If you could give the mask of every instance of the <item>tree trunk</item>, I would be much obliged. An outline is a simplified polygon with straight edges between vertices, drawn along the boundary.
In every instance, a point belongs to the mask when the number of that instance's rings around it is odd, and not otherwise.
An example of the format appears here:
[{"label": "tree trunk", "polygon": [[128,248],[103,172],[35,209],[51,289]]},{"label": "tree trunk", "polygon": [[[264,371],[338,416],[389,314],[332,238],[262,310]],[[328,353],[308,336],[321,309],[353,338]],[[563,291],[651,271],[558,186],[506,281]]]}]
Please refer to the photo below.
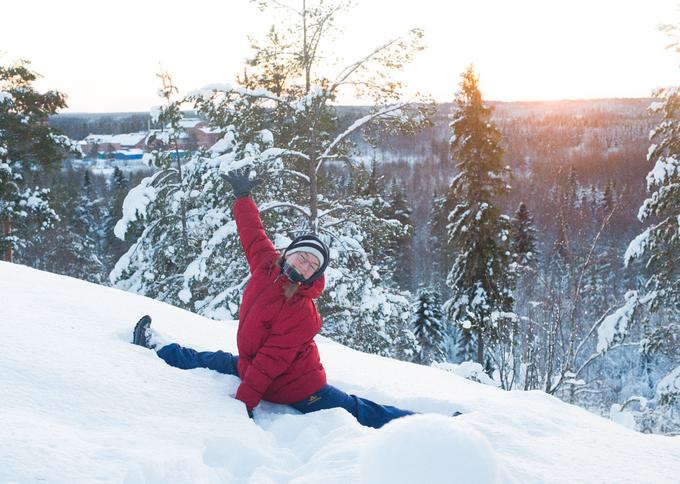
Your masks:
[{"label": "tree trunk", "polygon": [[[182,235],[185,254],[189,252],[188,241],[188,235],[186,217],[186,211],[185,202],[183,198],[180,203],[181,217],[182,231]],[[178,174],[180,186],[182,185],[183,179],[182,169],[177,141],[175,140],[174,144],[175,146],[175,152],[177,164]]]},{"label": "tree trunk", "polygon": [[310,227],[312,232],[317,233],[318,231],[318,192],[316,172],[316,157],[313,153],[310,157],[310,166],[309,170],[310,180]]},{"label": "tree trunk", "polygon": [[[3,220],[3,232],[4,236],[8,238],[11,234],[12,230],[11,229],[11,223],[8,217]],[[4,253],[4,260],[7,262],[12,262],[12,246],[9,242]]]},{"label": "tree trunk", "polygon": [[[318,233],[318,210],[317,205],[318,189],[317,185],[316,168],[317,161],[316,158],[316,132],[312,129],[310,146],[309,169],[310,193],[310,228],[312,232]],[[303,0],[302,5],[303,37],[303,64],[305,72],[305,95],[309,94],[311,86],[311,62],[309,55],[307,36],[307,21],[306,0]],[[315,106],[315,115],[317,110]]]},{"label": "tree trunk", "polygon": [[311,86],[310,74],[311,70],[308,47],[307,40],[307,21],[306,0],[303,0],[303,8],[302,12],[303,20],[303,63],[305,71],[305,94],[308,94]]},{"label": "tree trunk", "polygon": [[484,367],[484,344],[481,329],[477,329],[477,359],[478,363]]}]

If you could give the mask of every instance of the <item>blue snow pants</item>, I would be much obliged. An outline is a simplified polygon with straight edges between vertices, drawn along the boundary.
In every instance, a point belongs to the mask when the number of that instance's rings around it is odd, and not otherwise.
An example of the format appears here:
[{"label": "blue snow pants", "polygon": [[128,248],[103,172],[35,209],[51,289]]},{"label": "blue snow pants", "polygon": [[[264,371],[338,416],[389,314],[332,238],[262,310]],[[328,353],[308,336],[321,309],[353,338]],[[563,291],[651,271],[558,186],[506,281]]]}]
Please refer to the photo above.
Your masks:
[{"label": "blue snow pants", "polygon": [[[404,410],[391,406],[378,404],[366,399],[348,394],[328,384],[320,390],[301,401],[289,405],[302,413],[308,413],[324,409],[335,408],[343,408],[353,415],[361,425],[375,428],[379,428],[394,419],[414,414],[415,412]],[[182,369],[206,368],[230,375],[239,376],[237,366],[239,357],[223,351],[209,352],[199,352],[174,343],[163,347],[156,353],[169,365]]]}]

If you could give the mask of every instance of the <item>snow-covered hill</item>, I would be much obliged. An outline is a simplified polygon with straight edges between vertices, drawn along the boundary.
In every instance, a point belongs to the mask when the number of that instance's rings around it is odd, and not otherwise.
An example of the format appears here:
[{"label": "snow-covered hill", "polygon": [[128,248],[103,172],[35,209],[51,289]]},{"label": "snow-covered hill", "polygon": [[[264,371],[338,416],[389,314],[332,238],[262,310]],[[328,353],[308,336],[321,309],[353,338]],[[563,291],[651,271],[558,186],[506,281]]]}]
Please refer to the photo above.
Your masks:
[{"label": "snow-covered hill", "polygon": [[[680,437],[642,435],[539,392],[506,392],[465,380],[444,371],[360,353],[318,337],[318,342],[331,384],[361,396],[427,413],[393,422],[378,431],[360,426],[343,410],[331,410],[301,416],[287,407],[264,403],[255,410],[255,421],[248,419],[241,403],[232,399],[238,384],[237,378],[204,370],[183,371],[168,366],[150,350],[128,344],[132,327],[141,314],[150,314],[161,337],[197,348],[235,350],[236,322],[215,322],[150,299],[0,261],[0,482],[115,482],[138,483],[184,482],[411,483],[534,483],[677,483],[680,478]],[[459,418],[448,417],[455,409],[465,413]]]}]

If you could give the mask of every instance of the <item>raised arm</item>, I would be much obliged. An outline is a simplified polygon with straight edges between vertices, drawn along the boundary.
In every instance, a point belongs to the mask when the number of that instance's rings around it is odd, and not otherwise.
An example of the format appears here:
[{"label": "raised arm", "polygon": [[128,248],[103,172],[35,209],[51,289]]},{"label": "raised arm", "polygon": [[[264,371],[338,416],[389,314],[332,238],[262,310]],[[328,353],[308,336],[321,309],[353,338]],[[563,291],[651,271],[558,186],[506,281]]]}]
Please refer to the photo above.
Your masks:
[{"label": "raised arm", "polygon": [[252,197],[248,196],[244,196],[236,200],[233,207],[233,211],[241,244],[243,248],[251,273],[259,266],[268,260],[274,259],[278,256],[275,247],[267,236],[260,218],[259,211]]}]

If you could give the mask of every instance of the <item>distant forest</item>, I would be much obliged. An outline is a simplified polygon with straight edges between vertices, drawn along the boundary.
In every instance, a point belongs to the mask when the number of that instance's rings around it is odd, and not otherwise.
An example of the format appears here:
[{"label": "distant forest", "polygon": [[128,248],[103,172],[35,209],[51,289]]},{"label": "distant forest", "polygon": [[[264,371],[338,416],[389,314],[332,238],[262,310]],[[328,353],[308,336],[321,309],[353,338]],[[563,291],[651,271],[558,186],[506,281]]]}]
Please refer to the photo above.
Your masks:
[{"label": "distant forest", "polygon": [[[650,168],[646,160],[649,130],[659,121],[646,112],[652,98],[528,102],[488,102],[494,109],[494,120],[500,130],[505,150],[505,163],[511,167],[513,175],[511,195],[504,201],[505,213],[512,214],[520,202],[526,203],[539,231],[539,242],[550,244],[555,238],[556,193],[567,186],[570,174],[578,185],[579,203],[594,210],[609,186],[618,205],[610,223],[610,236],[624,247],[641,228],[634,214],[645,196],[645,176]],[[428,222],[434,196],[443,194],[455,172],[455,165],[449,153],[449,136],[448,117],[452,107],[449,102],[438,105],[433,125],[412,136],[375,133],[371,144],[356,140],[367,166],[374,162],[388,192],[394,183],[403,189],[413,214],[415,252],[423,256],[416,258],[411,290],[423,283],[431,283],[443,276],[429,271],[432,264],[427,255]],[[57,115],[50,118],[50,124],[73,140],[81,140],[89,134],[117,134],[147,130],[150,124],[149,113],[106,113],[100,114],[74,113]],[[340,119],[363,113],[367,108],[342,106],[337,109]]]}]

